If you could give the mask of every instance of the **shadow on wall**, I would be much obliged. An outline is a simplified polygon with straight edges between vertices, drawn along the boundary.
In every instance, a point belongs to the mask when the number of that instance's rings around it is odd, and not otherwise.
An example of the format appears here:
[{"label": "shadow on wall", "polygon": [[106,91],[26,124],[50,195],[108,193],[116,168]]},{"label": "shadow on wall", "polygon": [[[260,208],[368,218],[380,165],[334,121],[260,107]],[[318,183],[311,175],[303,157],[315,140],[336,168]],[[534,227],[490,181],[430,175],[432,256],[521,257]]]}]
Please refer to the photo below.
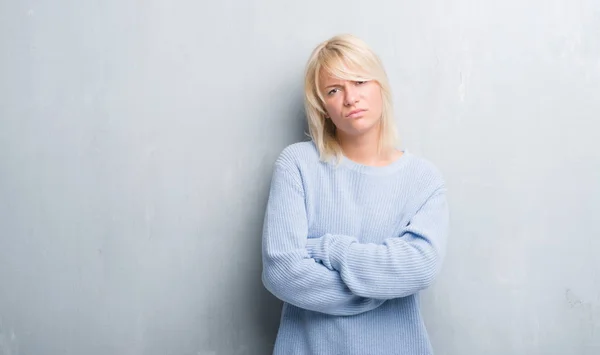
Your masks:
[{"label": "shadow on wall", "polygon": [[[268,162],[265,169],[262,173],[265,178],[264,184],[260,184],[261,190],[258,196],[261,196],[261,200],[256,202],[260,212],[254,216],[256,219],[262,221],[253,233],[257,242],[253,244],[256,246],[251,252],[255,257],[256,261],[260,266],[258,275],[249,275],[254,280],[253,287],[248,291],[257,294],[252,299],[258,300],[256,305],[248,305],[256,308],[256,319],[254,323],[258,325],[260,338],[272,346],[279,326],[282,302],[270,293],[264,286],[261,279],[262,265],[261,254],[262,224],[267,203],[273,164],[280,151],[275,151],[275,158]],[[308,124],[305,115],[303,103],[301,96],[299,100],[295,100],[293,105],[288,111],[289,117],[278,121],[283,121],[285,126],[281,128],[285,134],[282,143],[281,131],[276,129],[265,132],[263,136],[271,142],[276,142],[284,147],[295,142],[306,141],[310,139],[308,135]],[[265,152],[255,152],[260,155],[264,155]],[[282,149],[275,147],[270,147],[274,149]],[[266,112],[267,115],[274,114]]]},{"label": "shadow on wall", "polygon": [[18,355],[19,353],[18,340],[13,330],[5,328],[2,320],[0,317],[0,355]]}]

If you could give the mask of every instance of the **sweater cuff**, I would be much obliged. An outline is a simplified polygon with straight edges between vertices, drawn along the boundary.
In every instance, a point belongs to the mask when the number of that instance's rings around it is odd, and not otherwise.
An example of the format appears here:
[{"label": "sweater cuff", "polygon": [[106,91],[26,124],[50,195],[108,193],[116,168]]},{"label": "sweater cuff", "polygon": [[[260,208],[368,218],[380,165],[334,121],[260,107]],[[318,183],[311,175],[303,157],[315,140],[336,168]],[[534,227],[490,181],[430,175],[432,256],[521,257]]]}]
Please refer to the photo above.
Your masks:
[{"label": "sweater cuff", "polygon": [[328,235],[324,235],[326,236],[315,238],[309,238],[307,241],[306,248],[308,253],[310,257],[321,263],[329,269],[334,270],[329,262],[328,249],[326,244],[328,241],[325,237]]},{"label": "sweater cuff", "polygon": [[339,271],[344,259],[349,246],[357,240],[351,236],[326,234],[318,238],[309,238],[307,241],[306,248],[310,257],[321,263],[329,269]]},{"label": "sweater cuff", "polygon": [[329,262],[331,266],[334,270],[340,271],[350,245],[357,241],[353,237],[342,235],[328,235],[331,239],[329,243]]}]

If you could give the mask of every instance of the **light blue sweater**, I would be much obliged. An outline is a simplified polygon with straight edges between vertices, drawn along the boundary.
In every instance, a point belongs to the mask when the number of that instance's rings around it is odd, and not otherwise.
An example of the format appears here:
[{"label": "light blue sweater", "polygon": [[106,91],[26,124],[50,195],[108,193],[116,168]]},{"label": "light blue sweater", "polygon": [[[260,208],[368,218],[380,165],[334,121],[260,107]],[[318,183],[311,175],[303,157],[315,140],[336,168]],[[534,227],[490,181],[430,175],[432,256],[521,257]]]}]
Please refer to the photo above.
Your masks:
[{"label": "light blue sweater", "polygon": [[430,162],[405,151],[401,158],[384,167],[365,166],[344,158],[340,166],[319,161],[317,149],[311,141],[293,144],[284,149],[275,163],[265,218],[262,246],[263,260],[263,283],[268,290],[284,302],[274,351],[275,355],[386,355],[401,354],[411,355],[432,354],[430,342],[420,313],[418,292],[431,285],[440,268],[445,250],[448,225],[448,210],[443,177]]}]

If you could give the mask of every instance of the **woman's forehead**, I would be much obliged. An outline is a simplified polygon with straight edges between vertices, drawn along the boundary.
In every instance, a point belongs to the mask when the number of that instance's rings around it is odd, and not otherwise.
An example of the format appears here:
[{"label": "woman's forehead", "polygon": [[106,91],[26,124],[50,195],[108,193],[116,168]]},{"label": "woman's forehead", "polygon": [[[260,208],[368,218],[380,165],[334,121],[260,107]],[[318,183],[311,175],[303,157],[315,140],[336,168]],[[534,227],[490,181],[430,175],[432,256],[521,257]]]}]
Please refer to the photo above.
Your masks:
[{"label": "woman's forehead", "polygon": [[319,80],[322,84],[334,82],[340,82],[344,80],[339,76],[334,74],[330,71],[323,68],[320,72],[319,76]]},{"label": "woman's forehead", "polygon": [[328,82],[340,82],[350,80],[355,80],[359,78],[364,78],[368,76],[364,70],[355,65],[349,65],[346,63],[341,62],[336,65],[324,66],[321,69],[319,73],[319,80],[321,83]]}]

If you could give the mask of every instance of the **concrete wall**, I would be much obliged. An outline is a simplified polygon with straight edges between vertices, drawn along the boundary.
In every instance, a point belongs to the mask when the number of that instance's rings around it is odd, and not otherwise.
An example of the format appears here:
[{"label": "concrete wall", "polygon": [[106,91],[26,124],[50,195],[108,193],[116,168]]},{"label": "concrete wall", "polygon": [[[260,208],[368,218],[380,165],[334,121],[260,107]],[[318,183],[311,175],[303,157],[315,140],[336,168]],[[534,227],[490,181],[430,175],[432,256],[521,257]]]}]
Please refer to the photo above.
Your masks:
[{"label": "concrete wall", "polygon": [[318,42],[336,33],[351,32],[365,39],[380,53],[389,71],[405,147],[436,162],[448,179],[452,211],[452,233],[446,265],[435,287],[424,293],[423,308],[437,355],[519,354],[596,355],[600,352],[600,179],[600,2],[593,0],[572,1],[468,0],[403,2],[383,1],[180,1],[5,1],[0,2],[0,354],[89,355],[121,354],[268,355],[278,325],[279,304],[260,284],[260,234],[272,163],[283,146],[305,138],[301,101],[302,69],[311,50]]}]

